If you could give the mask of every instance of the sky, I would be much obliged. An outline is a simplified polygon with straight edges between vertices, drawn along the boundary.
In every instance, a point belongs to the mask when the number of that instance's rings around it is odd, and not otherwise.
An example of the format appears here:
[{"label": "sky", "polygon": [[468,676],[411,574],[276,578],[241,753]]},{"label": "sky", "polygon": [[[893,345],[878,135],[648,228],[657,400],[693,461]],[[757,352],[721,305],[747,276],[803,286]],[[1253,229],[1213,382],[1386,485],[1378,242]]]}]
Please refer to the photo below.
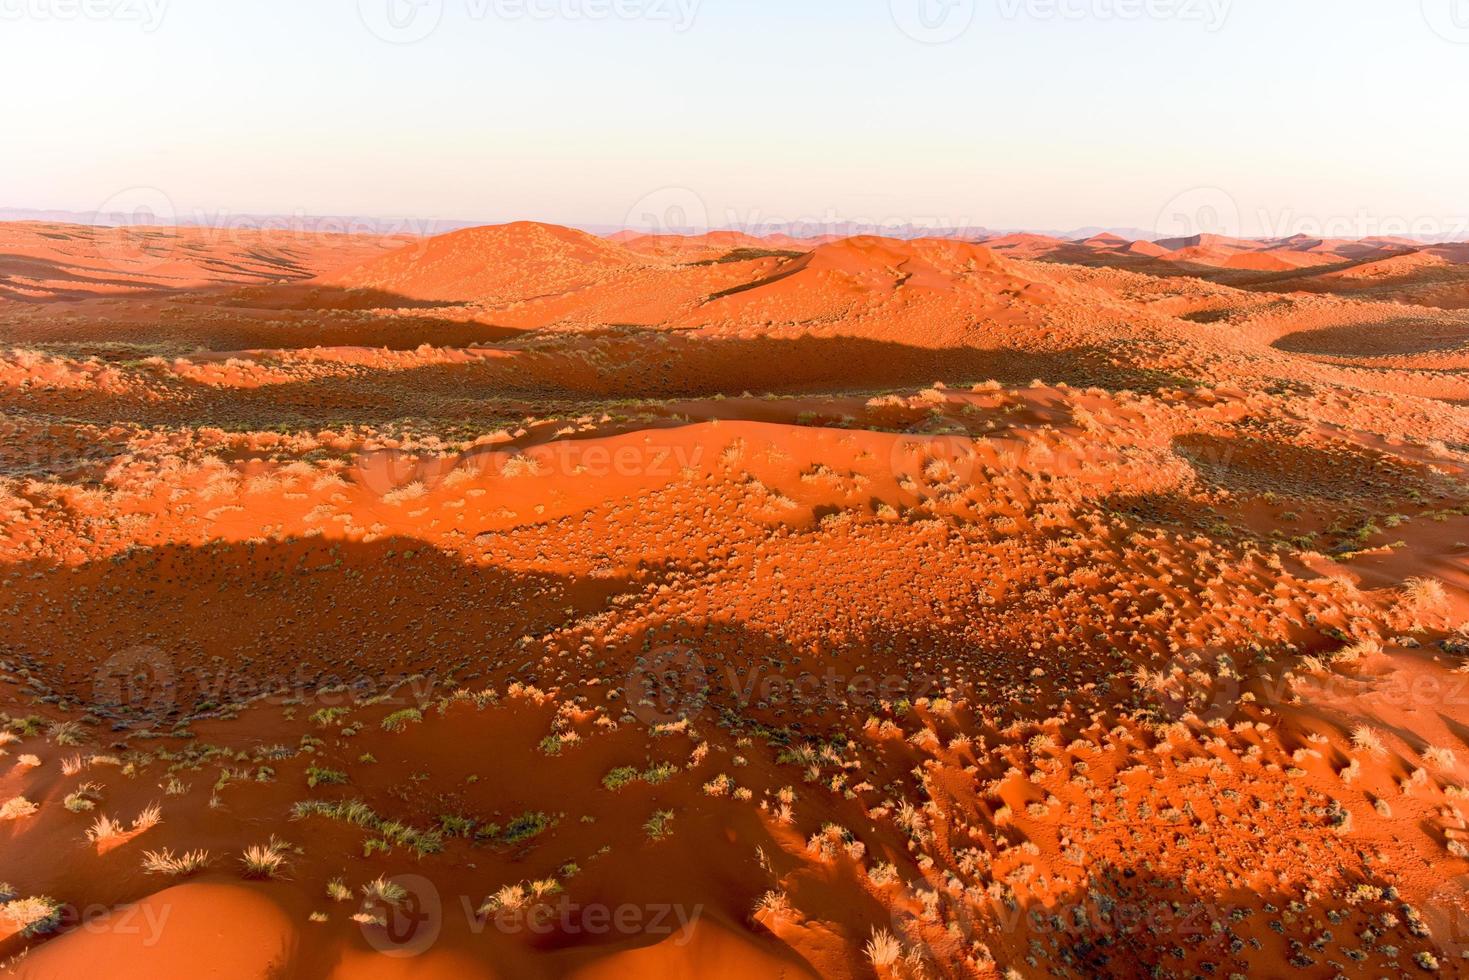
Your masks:
[{"label": "sky", "polygon": [[1411,234],[1449,238],[1469,220],[1469,133],[1454,108],[1469,66],[1469,0],[231,0],[0,0],[0,83],[7,95],[0,137],[0,207],[158,214],[188,222],[259,213],[482,221],[541,220],[592,228],[767,228],[783,223],[1066,230],[1095,225],[1170,234]]}]

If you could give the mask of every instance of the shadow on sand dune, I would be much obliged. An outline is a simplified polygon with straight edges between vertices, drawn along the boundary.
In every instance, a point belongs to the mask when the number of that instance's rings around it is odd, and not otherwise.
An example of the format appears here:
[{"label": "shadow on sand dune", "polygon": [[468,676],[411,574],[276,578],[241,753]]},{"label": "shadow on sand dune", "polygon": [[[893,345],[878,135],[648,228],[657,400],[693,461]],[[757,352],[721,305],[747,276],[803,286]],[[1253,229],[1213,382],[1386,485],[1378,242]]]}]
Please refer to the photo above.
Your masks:
[{"label": "shadow on sand dune", "polygon": [[[111,271],[75,265],[64,265],[53,260],[18,254],[0,254],[0,297],[30,304],[56,300],[90,299],[107,292],[127,291],[134,296],[141,292],[136,281],[115,277],[115,270]],[[44,287],[19,284],[19,278],[49,284]],[[71,284],[65,287],[57,287],[58,283]]]},{"label": "shadow on sand dune", "polygon": [[[1126,351],[1093,346],[1046,352],[968,347],[928,348],[862,338],[710,339],[689,334],[624,328],[596,338],[532,333],[512,345],[512,357],[396,369],[366,367],[350,375],[237,388],[189,383],[185,398],[147,401],[98,391],[81,400],[62,392],[55,409],[73,418],[100,423],[123,419],[260,429],[385,422],[406,418],[443,419],[470,424],[497,411],[524,411],[527,401],[560,413],[590,401],[734,397],[744,392],[792,397],[844,394],[864,395],[925,386],[940,381],[955,387],[991,380],[1018,387],[1034,380],[1111,390],[1190,386],[1193,380],[1125,363]],[[500,329],[435,321],[434,330],[474,332]],[[27,408],[52,411],[42,393],[29,393]],[[361,328],[345,328],[361,343]],[[240,324],[242,332],[257,329],[254,324]]]},{"label": "shadow on sand dune", "polygon": [[[953,385],[993,380],[1016,386],[1036,380],[1117,390],[1126,388],[1149,390],[1165,384],[1176,386],[1180,379],[1156,371],[1111,363],[1123,355],[1101,347],[1081,347],[1052,352],[970,347],[930,348],[856,337],[712,339],[684,333],[626,330],[588,345],[584,339],[545,335],[518,345],[514,359],[470,365],[433,365],[392,372],[393,382],[410,391],[450,386],[464,398],[698,398],[749,393],[789,395],[863,393],[944,382]],[[278,395],[289,397],[292,384],[274,387]]]},{"label": "shadow on sand dune", "polygon": [[474,565],[409,538],[362,544],[297,539],[267,544],[169,545],[71,569],[25,565],[24,584],[12,589],[13,609],[5,618],[6,656],[28,667],[66,703],[115,720],[170,724],[193,713],[283,686],[311,690],[329,683],[381,682],[414,673],[474,663],[482,671],[509,651],[518,637],[542,632],[563,621],[569,609],[592,611],[625,586],[620,580],[581,580]]}]

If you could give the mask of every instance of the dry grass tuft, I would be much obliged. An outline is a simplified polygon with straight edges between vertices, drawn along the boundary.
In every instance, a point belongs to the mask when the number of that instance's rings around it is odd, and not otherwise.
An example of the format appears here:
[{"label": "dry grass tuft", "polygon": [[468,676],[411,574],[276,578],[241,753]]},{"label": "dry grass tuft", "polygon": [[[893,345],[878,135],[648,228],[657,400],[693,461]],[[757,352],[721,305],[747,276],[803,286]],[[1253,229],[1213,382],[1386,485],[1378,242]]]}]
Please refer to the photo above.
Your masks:
[{"label": "dry grass tuft", "polygon": [[145,852],[143,866],[146,873],[153,874],[163,874],[173,876],[181,876],[196,872],[209,865],[210,857],[208,850],[196,850],[175,856],[170,849]]},{"label": "dry grass tuft", "polygon": [[1353,731],[1351,737],[1353,747],[1358,750],[1369,752],[1376,755],[1385,754],[1386,749],[1377,732],[1372,728],[1365,726],[1357,726]]},{"label": "dry grass tuft", "polygon": [[285,844],[273,839],[267,844],[250,846],[244,852],[240,860],[244,867],[244,874],[246,878],[273,879],[281,876],[285,869],[286,863]]},{"label": "dry grass tuft", "polygon": [[126,833],[126,829],[120,821],[116,821],[104,814],[99,816],[86,833],[87,839],[94,844],[98,844],[123,837]]},{"label": "dry grass tuft", "polygon": [[1457,763],[1455,753],[1450,749],[1434,746],[1430,746],[1422,752],[1423,761],[1431,766],[1442,771],[1450,771],[1454,769]]},{"label": "dry grass tuft", "polygon": [[1435,579],[1423,577],[1409,578],[1404,584],[1403,594],[1406,601],[1413,608],[1419,611],[1431,611],[1441,608],[1447,604],[1447,595],[1443,584]]},{"label": "dry grass tuft", "polygon": [[161,807],[154,803],[140,813],[132,822],[131,828],[134,833],[142,833],[161,823]]},{"label": "dry grass tuft", "polygon": [[756,904],[754,911],[756,915],[764,915],[779,920],[788,920],[794,917],[794,913],[789,903],[787,894],[783,891],[773,890],[766,892]]},{"label": "dry grass tuft", "polygon": [[16,796],[0,806],[0,821],[14,820],[34,815],[40,807],[22,796]]},{"label": "dry grass tuft", "polygon": [[901,946],[898,940],[887,930],[874,929],[871,939],[864,945],[864,953],[873,967],[880,970],[893,965],[899,958],[901,954]]},{"label": "dry grass tuft", "polygon": [[50,932],[60,925],[63,915],[63,907],[53,899],[43,896],[8,901],[0,906],[0,919],[9,923],[25,938]]},{"label": "dry grass tuft", "polygon": [[407,896],[407,891],[402,885],[380,876],[362,887],[362,893],[366,901],[370,903],[379,903],[390,906],[395,906],[401,903]]}]

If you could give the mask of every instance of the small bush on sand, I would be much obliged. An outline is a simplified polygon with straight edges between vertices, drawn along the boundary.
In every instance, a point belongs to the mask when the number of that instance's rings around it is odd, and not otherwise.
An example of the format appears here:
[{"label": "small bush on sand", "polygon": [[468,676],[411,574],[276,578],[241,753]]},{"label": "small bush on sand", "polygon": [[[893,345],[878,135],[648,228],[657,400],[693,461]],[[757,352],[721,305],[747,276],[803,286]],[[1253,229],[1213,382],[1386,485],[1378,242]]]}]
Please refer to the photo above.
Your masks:
[{"label": "small bush on sand", "polygon": [[787,894],[782,891],[772,890],[766,892],[756,904],[754,911],[758,915],[764,915],[779,920],[787,920],[793,917],[793,911],[789,903]]},{"label": "small bush on sand", "polygon": [[345,784],[348,780],[347,773],[340,771],[322,767],[312,766],[307,769],[307,781],[309,787],[314,788],[319,785]]},{"label": "small bush on sand", "polygon": [[407,898],[407,891],[401,884],[380,877],[362,887],[362,892],[365,900],[395,907]]},{"label": "small bush on sand", "polygon": [[1386,750],[1376,731],[1366,726],[1359,726],[1352,731],[1352,744],[1357,750],[1369,752],[1373,754],[1383,754]]},{"label": "small bush on sand", "polygon": [[48,727],[47,736],[56,744],[62,746],[75,746],[83,743],[85,731],[80,723],[73,721],[59,721],[51,723]]},{"label": "small bush on sand", "polygon": [[161,874],[176,876],[191,874],[200,870],[207,866],[210,860],[210,856],[208,850],[196,850],[175,856],[169,848],[158,851],[145,851],[143,866],[146,873],[153,874]]},{"label": "small bush on sand", "polygon": [[0,821],[14,820],[30,816],[36,813],[39,809],[38,805],[22,797],[17,796],[0,806]]},{"label": "small bush on sand", "polygon": [[670,810],[657,811],[643,826],[650,839],[657,840],[662,840],[671,834],[674,815]]},{"label": "small bush on sand", "polygon": [[98,817],[86,833],[87,839],[94,844],[98,844],[121,837],[126,834],[126,829],[120,821],[116,821],[104,814]]},{"label": "small bush on sand", "polygon": [[1404,584],[1403,594],[1408,603],[1418,611],[1430,611],[1443,607],[1447,602],[1447,595],[1443,584],[1434,578],[1414,577],[1407,580]]},{"label": "small bush on sand", "polygon": [[402,732],[410,723],[420,723],[422,719],[422,712],[414,707],[394,712],[382,719],[381,726],[383,730],[394,733]]},{"label": "small bush on sand", "polygon": [[141,833],[161,823],[161,807],[154,803],[140,813],[132,822],[131,828],[134,833]]},{"label": "small bush on sand", "polygon": [[890,966],[897,961],[901,953],[901,947],[899,941],[889,931],[875,929],[870,940],[864,945],[864,953],[875,969],[882,969]]},{"label": "small bush on sand", "polygon": [[1447,771],[1454,769],[1456,762],[1455,753],[1450,749],[1434,746],[1430,746],[1422,752],[1422,757],[1425,762],[1437,769]]},{"label": "small bush on sand", "polygon": [[94,782],[84,782],[63,799],[63,805],[69,812],[80,813],[93,810],[101,797],[101,785]]},{"label": "small bush on sand", "polygon": [[8,901],[0,906],[0,918],[8,922],[24,937],[30,937],[51,932],[59,926],[63,917],[63,906],[55,900],[45,896],[39,896]]},{"label": "small bush on sand", "polygon": [[551,824],[550,818],[544,813],[536,811],[524,813],[512,820],[506,827],[502,835],[502,841],[507,844],[517,844],[536,837],[546,830]]},{"label": "small bush on sand", "polygon": [[269,879],[279,877],[284,871],[286,863],[285,845],[273,838],[268,844],[249,846],[240,858],[244,868],[244,873],[246,878]]},{"label": "small bush on sand", "polygon": [[437,829],[423,830],[399,822],[384,819],[361,800],[335,802],[310,800],[299,802],[292,807],[292,819],[304,819],[315,816],[345,822],[379,835],[380,839],[368,840],[369,853],[373,850],[385,850],[394,845],[407,846],[420,856],[440,852],[443,848],[443,832]]}]

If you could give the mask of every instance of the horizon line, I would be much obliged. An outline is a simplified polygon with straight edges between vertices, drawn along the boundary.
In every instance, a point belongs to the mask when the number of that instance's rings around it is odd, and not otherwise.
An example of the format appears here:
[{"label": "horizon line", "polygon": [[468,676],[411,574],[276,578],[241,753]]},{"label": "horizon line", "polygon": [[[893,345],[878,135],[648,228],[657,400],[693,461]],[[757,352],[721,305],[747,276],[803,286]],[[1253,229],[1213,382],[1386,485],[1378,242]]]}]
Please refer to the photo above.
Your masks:
[{"label": "horizon line", "polygon": [[[1067,230],[1030,227],[991,227],[984,225],[926,225],[910,221],[886,223],[839,219],[831,221],[810,220],[762,222],[756,230],[734,226],[682,227],[655,230],[614,224],[550,221],[528,218],[503,220],[485,219],[367,216],[298,212],[197,212],[197,218],[157,220],[155,215],[96,210],[87,211],[53,208],[0,207],[0,223],[70,224],[93,227],[212,228],[249,231],[251,223],[264,226],[257,230],[293,231],[428,238],[474,228],[490,228],[525,223],[572,229],[603,238],[624,235],[643,237],[665,236],[690,238],[718,234],[739,234],[758,239],[782,237],[800,240],[853,237],[880,237],[896,239],[943,238],[984,240],[1015,235],[1031,235],[1075,242],[1109,235],[1128,242],[1176,241],[1202,237],[1262,243],[1297,241],[1406,241],[1426,246],[1469,242],[1469,228],[1439,235],[1373,233],[1358,235],[1317,234],[1300,231],[1286,235],[1259,235],[1201,230],[1184,233],[1166,233],[1123,225],[1087,225]],[[302,228],[301,223],[342,224],[343,228]]]}]

